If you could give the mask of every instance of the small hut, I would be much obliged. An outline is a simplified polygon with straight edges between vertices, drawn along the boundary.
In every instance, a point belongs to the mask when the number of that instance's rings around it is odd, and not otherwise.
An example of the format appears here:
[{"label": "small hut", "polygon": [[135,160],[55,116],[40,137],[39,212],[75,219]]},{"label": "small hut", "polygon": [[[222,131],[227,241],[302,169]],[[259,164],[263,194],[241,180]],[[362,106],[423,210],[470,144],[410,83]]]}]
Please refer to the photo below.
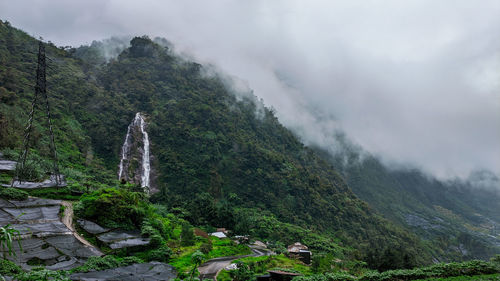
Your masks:
[{"label": "small hut", "polygon": [[309,264],[311,263],[311,259],[312,253],[308,249],[308,247],[304,245],[299,242],[297,242],[293,244],[288,246],[288,256],[291,257],[296,258],[305,263],[305,264]]}]

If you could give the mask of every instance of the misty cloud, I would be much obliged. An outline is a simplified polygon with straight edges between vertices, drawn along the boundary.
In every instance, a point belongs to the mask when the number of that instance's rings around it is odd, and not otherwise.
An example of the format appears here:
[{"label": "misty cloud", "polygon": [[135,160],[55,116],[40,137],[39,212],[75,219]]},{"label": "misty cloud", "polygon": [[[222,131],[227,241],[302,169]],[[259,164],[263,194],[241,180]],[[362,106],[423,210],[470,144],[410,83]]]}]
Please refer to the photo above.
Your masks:
[{"label": "misty cloud", "polygon": [[281,122],[293,130],[308,144],[319,145],[331,151],[336,151],[335,135],[338,130],[344,131],[349,138],[371,153],[381,156],[387,164],[412,164],[440,177],[467,177],[472,170],[488,169],[500,175],[500,2],[493,0],[471,1],[462,0],[434,1],[430,0],[340,1],[300,1],[296,0],[266,1],[193,1],[137,1],[109,0],[67,1],[63,0],[15,1],[0,0],[0,18],[9,20],[13,25],[61,45],[78,45],[113,36],[144,35],[165,37],[174,44],[176,52],[187,54],[202,63],[212,64],[228,74],[238,77],[270,106],[274,107]]}]

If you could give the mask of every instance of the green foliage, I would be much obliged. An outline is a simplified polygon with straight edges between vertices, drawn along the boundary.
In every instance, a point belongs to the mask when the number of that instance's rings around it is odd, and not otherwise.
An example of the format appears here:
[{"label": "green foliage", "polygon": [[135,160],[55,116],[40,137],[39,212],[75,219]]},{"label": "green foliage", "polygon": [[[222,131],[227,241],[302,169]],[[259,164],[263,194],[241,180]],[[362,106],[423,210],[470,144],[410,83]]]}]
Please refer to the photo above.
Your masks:
[{"label": "green foliage", "polygon": [[[359,277],[353,277],[345,280],[376,281],[386,281],[409,280],[416,280],[434,278],[445,278],[457,276],[470,276],[500,273],[500,268],[495,263],[476,260],[460,263],[435,264],[431,266],[420,268],[411,269],[391,270],[379,273],[375,271],[368,272]],[[305,281],[342,280],[343,279],[328,279],[330,274],[328,273],[323,275],[317,275],[309,277],[302,277],[294,279],[295,280]],[[467,280],[466,278],[462,280]]]},{"label": "green foliage", "polygon": [[197,267],[202,264],[204,260],[204,256],[203,253],[198,250],[191,255],[191,261],[193,264],[193,268],[191,271],[190,276],[190,280],[193,280],[194,276],[195,276]]},{"label": "green foliage", "polygon": [[71,271],[72,273],[76,272],[80,272],[99,271],[114,268],[126,266],[137,263],[143,263],[144,261],[136,257],[132,256],[127,257],[123,258],[119,258],[111,255],[106,256],[98,257],[97,256],[91,257],[86,261],[84,265],[75,268]]},{"label": "green foliage", "polygon": [[68,273],[69,272],[63,271],[55,271],[49,270],[42,268],[33,268],[31,271],[27,272],[23,272],[16,275],[15,274],[14,280],[23,281],[69,281],[71,280],[67,277]]},{"label": "green foliage", "polygon": [[181,240],[181,245],[184,246],[189,246],[194,245],[195,241],[195,237],[194,235],[193,228],[188,224],[186,223],[182,225]]},{"label": "green foliage", "polygon": [[499,281],[500,279],[500,274],[491,274],[493,275],[488,275],[468,276],[451,277],[443,278],[434,278],[420,279],[423,281],[474,281]]},{"label": "green foliage", "polygon": [[249,281],[256,280],[255,276],[254,278],[255,272],[251,270],[249,266],[241,262],[237,262],[237,269],[232,271],[230,271],[230,275],[233,279],[235,281]]},{"label": "green foliage", "polygon": [[152,261],[167,262],[169,261],[171,256],[172,256],[172,251],[168,246],[164,245],[163,245],[158,248],[150,251],[149,251],[146,257],[147,261]]},{"label": "green foliage", "polygon": [[0,275],[6,275],[11,276],[22,272],[23,271],[21,267],[12,262],[12,261],[4,259],[0,259]]},{"label": "green foliage", "polygon": [[[486,239],[484,234],[496,235],[488,220],[500,221],[500,199],[499,194],[489,190],[480,191],[460,181],[441,181],[433,178],[417,169],[390,169],[384,166],[381,160],[375,157],[365,155],[360,148],[353,145],[341,137],[338,141],[344,152],[333,158],[327,152],[320,152],[324,157],[329,159],[337,170],[342,171],[349,186],[359,197],[367,202],[386,217],[424,238],[429,252],[440,260],[449,261],[455,261],[475,259],[487,259],[492,256],[500,253],[500,248]],[[378,248],[383,253],[385,246],[392,248],[399,245],[382,245],[378,244]],[[467,248],[466,253],[458,249]]]},{"label": "green foliage", "polygon": [[296,277],[292,280],[295,281],[353,281],[358,280],[357,278],[353,276],[346,273],[325,273],[327,274],[319,275],[315,275],[307,277],[302,276]]},{"label": "green foliage", "polygon": [[30,196],[54,199],[63,200],[77,200],[79,199],[81,195],[79,194],[74,194],[72,189],[68,186],[68,187],[46,188],[31,189],[27,191]]},{"label": "green foliage", "polygon": [[[227,87],[228,81],[218,76],[206,76],[201,65],[176,58],[169,50],[144,37],[137,37],[116,59],[104,64],[92,47],[68,52],[51,45],[47,45],[47,55],[54,58],[47,78],[50,82],[56,141],[62,167],[68,167],[70,176],[80,180],[87,174],[92,181],[110,184],[116,183],[116,169],[119,159],[119,153],[128,124],[137,111],[147,114],[152,153],[155,157],[158,173],[157,183],[161,190],[150,200],[184,211],[183,215],[193,224],[214,226],[237,230],[246,235],[250,230],[241,219],[253,220],[236,214],[240,208],[246,209],[255,208],[256,213],[268,211],[266,215],[284,223],[277,227],[261,225],[265,228],[257,235],[277,241],[282,234],[288,244],[298,237],[308,238],[305,244],[340,254],[339,242],[364,250],[374,244],[397,245],[423,253],[418,256],[417,264],[430,260],[430,256],[414,236],[382,219],[352,193],[340,175],[314,151],[304,146],[292,132],[281,125],[273,111],[264,107],[262,102],[250,93],[239,93],[238,97]],[[0,98],[6,102],[0,103],[0,135],[9,137],[1,139],[0,149],[18,147],[22,141],[22,130],[33,89],[26,86],[32,79],[36,57],[33,53],[36,41],[25,33],[5,25],[0,25],[0,61],[5,67],[0,68]],[[95,193],[84,195],[75,208],[76,214],[105,226],[140,229],[147,210],[121,191],[101,189]],[[34,142],[39,144],[37,155],[46,160],[48,140],[44,133],[44,123],[36,121],[34,125]],[[326,235],[307,235],[309,229]],[[104,216],[97,210],[107,210]]]},{"label": "green foliage", "polygon": [[130,192],[124,189],[108,188],[103,188],[88,194],[83,195],[75,206],[74,210],[77,216],[96,222],[100,225],[113,228],[118,227],[125,229],[136,229],[140,228],[144,219],[146,210],[146,205],[143,194],[135,192]]},{"label": "green foliage", "polygon": [[25,191],[14,188],[9,188],[11,187],[7,188],[0,188],[0,198],[6,199],[9,200],[26,200],[28,197],[28,193]]},{"label": "green foliage", "polygon": [[200,247],[200,251],[204,254],[206,255],[212,251],[213,247],[212,248],[212,243],[203,243]]},{"label": "green foliage", "polygon": [[7,225],[0,227],[0,247],[3,253],[3,257],[5,260],[7,256],[16,256],[16,252],[13,250],[12,246],[14,242],[14,240],[16,240],[19,246],[20,250],[22,250],[22,247],[20,241],[21,236],[19,231],[13,228],[12,228],[10,224],[7,224]]}]

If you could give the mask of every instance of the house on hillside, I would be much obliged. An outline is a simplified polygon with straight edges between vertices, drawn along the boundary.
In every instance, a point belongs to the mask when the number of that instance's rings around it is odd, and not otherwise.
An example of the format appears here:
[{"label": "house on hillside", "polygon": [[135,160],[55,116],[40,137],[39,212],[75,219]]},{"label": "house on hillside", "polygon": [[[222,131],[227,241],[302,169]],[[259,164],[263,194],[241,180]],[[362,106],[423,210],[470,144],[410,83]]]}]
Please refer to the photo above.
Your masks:
[{"label": "house on hillside", "polygon": [[289,245],[287,250],[288,254],[287,254],[289,257],[296,258],[305,263],[305,264],[309,264],[311,263],[311,259],[312,253],[308,249],[308,247],[304,245],[299,242],[296,242],[295,244]]},{"label": "house on hillside", "polygon": [[220,238],[227,238],[227,236],[229,232],[229,231],[224,228],[218,228],[217,227],[216,232],[210,233],[211,236],[214,236]]}]

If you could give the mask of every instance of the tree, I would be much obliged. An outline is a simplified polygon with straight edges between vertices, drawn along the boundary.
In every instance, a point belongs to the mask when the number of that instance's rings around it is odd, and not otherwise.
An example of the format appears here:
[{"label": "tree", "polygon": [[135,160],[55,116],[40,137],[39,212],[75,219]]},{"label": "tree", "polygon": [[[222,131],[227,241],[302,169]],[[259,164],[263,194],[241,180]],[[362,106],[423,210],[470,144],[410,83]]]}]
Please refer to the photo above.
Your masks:
[{"label": "tree", "polygon": [[194,245],[195,241],[193,230],[190,226],[190,225],[186,223],[182,225],[181,236],[181,245],[184,246],[189,246]]},{"label": "tree", "polygon": [[204,258],[204,254],[200,251],[198,250],[194,252],[191,257],[191,260],[194,265],[192,270],[190,274],[190,280],[194,280],[194,275],[198,266],[202,263]]}]

